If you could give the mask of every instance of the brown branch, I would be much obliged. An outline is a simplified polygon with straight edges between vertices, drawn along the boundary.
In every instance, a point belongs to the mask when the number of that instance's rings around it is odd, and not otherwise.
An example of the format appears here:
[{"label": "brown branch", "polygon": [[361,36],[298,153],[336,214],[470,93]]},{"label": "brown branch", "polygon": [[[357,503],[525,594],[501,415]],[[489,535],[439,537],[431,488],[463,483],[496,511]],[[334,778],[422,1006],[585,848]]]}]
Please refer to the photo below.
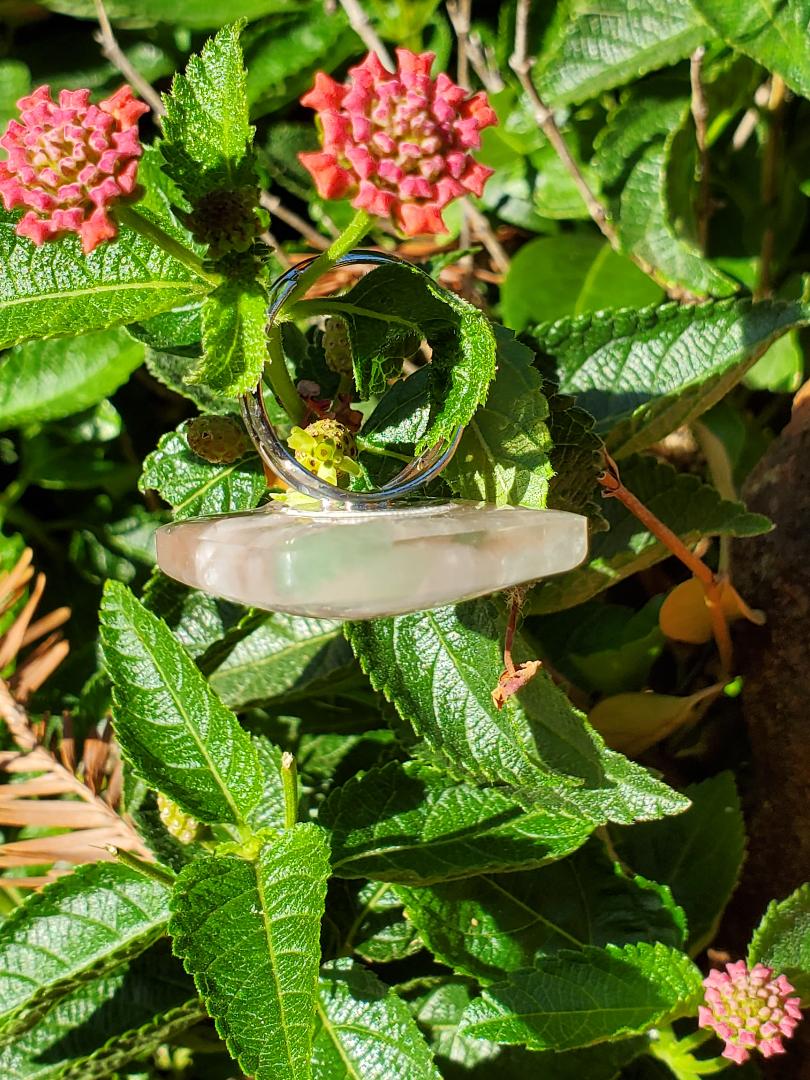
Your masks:
[{"label": "brown branch", "polygon": [[711,196],[710,165],[707,142],[709,110],[702,79],[702,66],[706,51],[705,46],[699,46],[690,57],[691,110],[695,125],[698,154],[698,173],[699,191],[697,203],[698,239],[702,253],[706,254],[708,243],[709,223],[714,208]]},{"label": "brown branch", "polygon": [[157,118],[165,114],[165,108],[159,95],[149,83],[130,62],[118,44],[104,5],[103,0],[94,0],[99,27],[99,32],[94,36],[101,47],[102,54],[124,77],[149,105]]},{"label": "brown branch", "polygon": [[389,52],[377,34],[359,0],[339,0],[351,27],[370,51],[375,53],[383,65],[390,71],[395,70],[395,65]]},{"label": "brown branch", "polygon": [[772,264],[775,248],[775,238],[774,217],[778,201],[779,187],[778,173],[782,143],[782,124],[786,91],[786,86],[782,77],[773,74],[767,106],[767,133],[762,164],[761,199],[765,223],[761,241],[758,278],[754,294],[758,300],[771,295],[773,289]]},{"label": "brown branch", "polygon": [[312,246],[319,250],[325,250],[329,247],[330,241],[321,235],[306,219],[284,207],[279,198],[263,190],[260,195],[260,204],[274,216],[297,231]]},{"label": "brown branch", "polygon": [[528,24],[531,0],[518,0],[516,12],[515,45],[510,61],[510,65],[528,98],[536,121],[563,164],[578,190],[592,219],[615,251],[627,257],[672,298],[691,303],[697,299],[693,294],[668,282],[655,267],[640,255],[623,249],[619,236],[611,220],[607,209],[590,188],[557,125],[552,112],[540,96],[531,76],[534,61],[527,53]]},{"label": "brown branch", "polygon": [[733,663],[733,652],[728,622],[722,606],[720,582],[710,568],[667,526],[634,495],[622,483],[616,462],[604,451],[605,470],[598,478],[604,497],[617,498],[648,530],[662,544],[691,571],[703,586],[713,634],[716,642],[724,675],[730,675]]},{"label": "brown branch", "polygon": [[489,64],[479,36],[471,31],[469,17],[465,18],[457,0],[446,0],[446,8],[452,27],[458,39],[463,33],[466,41],[466,53],[470,64],[475,71],[484,87],[491,93],[497,93],[505,87],[499,72]]}]

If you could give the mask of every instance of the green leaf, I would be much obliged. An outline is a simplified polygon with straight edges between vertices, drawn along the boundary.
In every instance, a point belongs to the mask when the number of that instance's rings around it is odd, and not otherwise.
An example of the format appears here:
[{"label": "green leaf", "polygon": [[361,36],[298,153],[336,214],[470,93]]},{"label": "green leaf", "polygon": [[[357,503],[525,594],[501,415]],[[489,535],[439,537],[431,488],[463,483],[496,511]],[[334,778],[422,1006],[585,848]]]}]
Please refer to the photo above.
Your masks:
[{"label": "green leaf", "polygon": [[195,361],[190,356],[147,349],[146,366],[152,376],[178,394],[194,402],[203,414],[237,414],[239,410],[239,400],[214,392],[207,386],[187,381],[188,374]]},{"label": "green leaf", "polygon": [[521,1044],[536,1050],[562,1050],[588,1046],[609,1039],[642,1033],[649,1028],[693,1011],[702,992],[701,972],[682,952],[657,944],[642,943],[619,948],[609,944],[604,950],[590,947],[577,953],[567,952],[538,960],[535,966],[514,972],[507,981],[489,987],[467,1009],[461,1027],[461,1032],[510,1044]]},{"label": "green leaf", "polygon": [[[693,805],[683,814],[665,821],[641,824],[632,830],[618,830],[614,838],[620,858],[636,872],[668,886],[676,900],[686,912],[690,933],[690,954],[696,955],[711,942],[722,914],[736,886],[745,854],[745,831],[739,798],[733,776],[729,771],[698,784],[689,786],[684,790]],[[711,880],[711,889],[707,889],[706,882]]]},{"label": "green leaf", "polygon": [[15,234],[16,215],[0,211],[0,349],[28,340],[75,334],[131,322],[198,299],[210,291],[212,285],[136,231],[122,225],[118,239],[101,245],[88,255],[83,255],[78,238],[72,235],[37,247],[30,241]]},{"label": "green leaf", "polygon": [[753,935],[748,952],[748,965],[759,962],[772,967],[777,974],[784,974],[795,987],[806,1005],[810,997],[810,884],[804,884],[784,900],[771,902]]},{"label": "green leaf", "polygon": [[422,950],[422,943],[413,925],[405,918],[402,905],[390,886],[369,882],[358,892],[357,901],[361,908],[357,917],[357,928],[353,938],[353,952],[371,963],[385,963],[405,959]]},{"label": "green leaf", "polygon": [[101,977],[142,952],[165,933],[168,914],[168,891],[166,886],[119,863],[86,864],[33,894],[0,925],[0,1041],[5,1044],[39,1022],[54,1004],[88,979]]},{"label": "green leaf", "polygon": [[[30,92],[31,86],[31,76],[28,67],[19,60],[11,59],[3,59],[0,63],[0,129],[5,130],[9,119],[17,116],[18,112],[16,101]],[[0,160],[5,160],[7,156],[6,151],[0,147]]]},{"label": "green leaf", "polygon": [[249,823],[253,830],[269,829],[281,830],[285,827],[286,821],[284,788],[281,771],[282,761],[282,750],[264,736],[253,736],[253,742],[263,774],[263,788],[261,798],[250,814]]},{"label": "green leaf", "polygon": [[83,983],[62,999],[33,1027],[0,1051],[0,1074],[6,1080],[104,1080],[132,1060],[154,1051],[159,1044],[173,1038],[206,1016],[193,984],[161,942],[130,963],[117,966],[115,972]]},{"label": "green leaf", "polygon": [[[303,0],[230,0],[226,9],[212,7],[209,0],[176,0],[170,7],[165,0],[107,0],[105,6],[111,20],[137,20],[138,24],[155,22],[197,29],[220,28],[224,18],[256,20],[268,15],[283,13],[299,9]],[[93,0],[48,0],[43,6],[79,18],[94,19],[96,10]]]},{"label": "green leaf", "polygon": [[596,140],[596,165],[602,179],[603,189],[610,199],[612,212],[623,248],[650,263],[669,284],[699,296],[729,296],[738,290],[736,283],[711,265],[693,242],[677,233],[672,224],[668,203],[667,176],[673,141],[689,115],[689,99],[681,93],[681,84],[660,80],[647,85],[635,96],[631,96],[609,114],[607,123]]},{"label": "green leaf", "polygon": [[496,348],[492,327],[482,312],[460,297],[442,288],[420,269],[409,264],[393,264],[375,270],[368,274],[346,295],[328,303],[328,309],[341,315],[347,321],[353,351],[358,392],[362,395],[384,390],[392,357],[402,357],[404,342],[414,349],[423,335],[434,350],[430,370],[430,395],[435,407],[428,430],[421,438],[417,452],[451,436],[457,426],[467,424],[482,401],[495,374]]},{"label": "green leaf", "polygon": [[304,9],[284,20],[274,20],[246,36],[247,95],[253,117],[276,110],[299,96],[312,85],[316,70],[329,72],[357,51],[357,38],[350,29],[342,9],[328,11],[318,6],[307,5]]},{"label": "green leaf", "polygon": [[600,601],[588,602],[533,622],[531,627],[532,635],[555,670],[585,691],[607,695],[639,690],[645,685],[651,667],[662,651],[665,640],[658,624],[658,615],[663,597],[654,597],[639,610],[623,605]]},{"label": "green leaf", "polygon": [[551,462],[554,473],[550,482],[547,503],[548,508],[582,514],[589,517],[591,532],[601,531],[607,527],[596,478],[604,471],[603,442],[594,430],[595,420],[586,410],[577,405],[574,398],[558,393],[553,382],[544,386],[549,406],[548,424],[552,441]]},{"label": "green leaf", "polygon": [[521,1075],[537,1077],[543,1080],[617,1080],[619,1068],[643,1052],[650,1046],[646,1037],[629,1038],[591,1048],[557,1053],[551,1051],[540,1054],[515,1047],[503,1047],[484,1039],[459,1033],[459,1025],[464,1012],[472,999],[472,991],[469,982],[448,981],[424,994],[412,1002],[418,1024],[425,1029],[434,1053],[442,1066],[457,1067],[446,1076],[461,1077],[469,1073],[490,1080],[512,1080]]},{"label": "green leaf", "polygon": [[690,423],[729,392],[773,342],[792,329],[806,325],[810,319],[810,308],[798,302],[734,300],[687,307],[671,304],[656,309],[611,311],[544,324],[530,331],[531,340],[555,361],[555,376],[562,392],[576,395],[577,403],[595,416],[612,455],[618,459],[649,446],[683,424]]},{"label": "green leaf", "polygon": [[626,878],[606,854],[600,842],[592,840],[574,854],[539,870],[476,877],[419,888],[395,886],[395,893],[405,905],[405,913],[438,961],[485,984],[533,963],[536,957],[588,946],[622,945],[642,941],[680,947],[684,934],[683,914],[667,893],[662,894],[643,879]]},{"label": "green leaf", "polygon": [[237,396],[255,387],[260,380],[268,356],[265,332],[267,317],[267,295],[262,285],[255,279],[251,281],[227,281],[205,299],[202,310],[202,339],[204,352],[201,361],[189,372],[188,379],[193,384],[202,384],[219,394]]},{"label": "green leaf", "polygon": [[790,88],[805,97],[810,97],[810,63],[807,52],[807,28],[810,23],[810,3],[806,0],[782,0],[778,3],[728,4],[721,0],[692,0],[693,5],[713,29],[733,47],[749,56],[768,70],[781,76]]},{"label": "green leaf", "polygon": [[[586,816],[595,824],[609,818],[629,823],[638,818],[651,818],[683,808],[683,799],[650,777],[643,769],[604,749],[603,743],[550,679],[542,672],[499,712],[490,697],[502,670],[502,625],[490,600],[479,601],[393,618],[348,624],[347,636],[374,688],[384,693],[424,742],[435,761],[457,778],[512,787],[525,806],[541,795],[558,797],[560,808]],[[519,634],[515,642],[515,658],[518,664],[532,655]]]},{"label": "green leaf", "polygon": [[[706,536],[753,536],[769,531],[773,524],[764,516],[746,511],[742,504],[721,499],[717,491],[692,474],[678,473],[668,464],[649,456],[640,455],[623,462],[621,472],[624,485],[689,546]],[[614,499],[605,501],[604,512],[610,530],[593,536],[588,561],[579,568],[545,581],[530,594],[527,610],[535,614],[555,611],[582,603],[632,574],[648,568],[669,556],[669,551],[652,536],[633,515]]]},{"label": "green leaf", "polygon": [[166,622],[175,637],[183,647],[195,660],[204,656],[210,648],[220,642],[245,616],[245,609],[241,606],[187,587],[155,570],[143,590],[142,601],[145,607]]},{"label": "green leaf", "polygon": [[484,873],[540,866],[568,854],[585,841],[592,830],[590,821],[560,811],[552,798],[546,806],[540,801],[528,812],[502,790],[455,783],[436,769],[415,763],[391,762],[352,779],[332,793],[320,812],[319,820],[331,833],[333,873],[341,877],[359,877],[410,884],[425,884]]},{"label": "green leaf", "polygon": [[161,436],[157,447],[145,460],[139,483],[140,491],[154,490],[173,506],[175,521],[191,517],[250,509],[257,506],[267,486],[257,453],[251,453],[230,464],[211,464],[190,451],[185,434],[185,424],[177,430]]},{"label": "green leaf", "polygon": [[5,429],[62,418],[89,408],[112,394],[144,360],[145,348],[120,329],[92,333],[74,338],[17,346],[6,355],[0,365],[0,428]]},{"label": "green leaf", "polygon": [[175,74],[171,93],[164,96],[166,114],[163,120],[163,139],[159,147],[166,161],[167,172],[187,197],[194,201],[217,189],[233,189],[242,186],[255,186],[257,181],[251,149],[254,129],[249,125],[245,70],[239,40],[243,23],[234,23],[225,27],[205,44],[201,52],[190,57],[184,74]]},{"label": "green leaf", "polygon": [[351,959],[343,958],[326,963],[321,970],[316,1025],[312,1053],[312,1080],[335,1080],[339,1077],[349,1080],[441,1080],[429,1049],[415,1022],[407,1005],[388,987],[369,971]]},{"label": "green leaf", "polygon": [[312,824],[299,824],[265,843],[254,862],[231,856],[203,855],[180,874],[173,897],[170,927],[176,953],[181,956],[222,1036],[243,1071],[258,1080],[309,1080],[320,956],[319,935],[329,871],[328,846],[323,832]]},{"label": "green leaf", "polygon": [[235,717],[217,698],[194,663],[172,635],[166,624],[146,609],[125,586],[110,581],[105,590],[101,613],[101,637],[107,668],[113,683],[113,709],[115,732],[123,755],[141,777],[202,822],[242,824],[262,793],[262,773],[250,738],[240,727]]},{"label": "green leaf", "polygon": [[547,424],[548,404],[542,392],[542,379],[533,365],[534,355],[530,349],[515,340],[509,331],[494,325],[497,348],[497,374],[490,387],[486,403],[480,406],[466,427],[457,451],[444,474],[454,493],[464,498],[482,500],[499,506],[509,504],[541,509],[545,507],[551,469],[549,455],[551,440]]},{"label": "green leaf", "polygon": [[748,389],[759,390],[766,390],[776,393],[795,393],[802,384],[805,366],[804,352],[797,331],[789,331],[773,343],[748,372],[745,376],[743,382]]},{"label": "green leaf", "polygon": [[608,243],[593,233],[578,232],[537,238],[522,246],[513,257],[501,290],[502,313],[505,324],[517,332],[530,325],[609,307],[641,307],[658,302],[663,298],[663,290],[627,258],[614,252]]},{"label": "green leaf", "polygon": [[651,71],[668,66],[690,55],[709,35],[705,26],[689,4],[672,4],[662,0],[568,0],[545,43],[534,78],[542,95],[549,104],[577,103],[634,80]]},{"label": "green leaf", "polygon": [[224,659],[210,673],[210,684],[223,701],[232,708],[239,709],[280,699],[299,699],[320,688],[328,689],[324,682],[333,678],[353,660],[343,637],[341,623],[333,620],[312,619],[273,612],[232,648]]}]

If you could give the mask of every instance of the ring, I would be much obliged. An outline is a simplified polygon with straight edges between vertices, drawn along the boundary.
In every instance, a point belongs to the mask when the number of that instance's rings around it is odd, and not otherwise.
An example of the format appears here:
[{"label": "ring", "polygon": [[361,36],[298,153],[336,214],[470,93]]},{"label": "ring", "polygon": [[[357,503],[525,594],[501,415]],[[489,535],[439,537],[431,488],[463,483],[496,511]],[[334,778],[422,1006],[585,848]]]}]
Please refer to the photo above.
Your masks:
[{"label": "ring", "polygon": [[[440,441],[409,463],[392,479],[380,487],[361,492],[348,491],[321,479],[303,466],[289,450],[274,428],[265,408],[261,379],[256,387],[241,397],[242,414],[249,434],[263,462],[296,491],[315,498],[322,504],[357,509],[369,509],[387,504],[408,495],[438,475],[450,461],[457,448],[463,432],[460,425],[449,439]],[[268,328],[272,326],[287,298],[297,285],[304,270],[319,257],[313,256],[291,268],[275,280],[269,288]],[[330,271],[341,266],[372,265],[399,263],[414,267],[398,257],[380,252],[356,250],[337,259],[330,267]]]}]

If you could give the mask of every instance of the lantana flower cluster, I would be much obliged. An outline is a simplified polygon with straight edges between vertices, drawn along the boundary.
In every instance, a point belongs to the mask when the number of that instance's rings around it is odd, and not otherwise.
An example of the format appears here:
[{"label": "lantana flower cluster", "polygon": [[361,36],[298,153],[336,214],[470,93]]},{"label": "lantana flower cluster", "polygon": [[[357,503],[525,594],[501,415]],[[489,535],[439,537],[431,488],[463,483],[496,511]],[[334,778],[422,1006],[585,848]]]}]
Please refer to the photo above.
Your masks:
[{"label": "lantana flower cluster", "polygon": [[8,160],[0,163],[0,196],[7,211],[24,206],[28,209],[16,226],[17,235],[30,238],[37,246],[67,233],[77,233],[87,255],[101,242],[117,236],[117,228],[108,211],[120,198],[132,196],[136,185],[138,161],[142,153],[136,122],[149,107],[134,98],[128,85],[97,105],[90,103],[90,90],[61,90],[57,103],[52,99],[49,86],[41,86],[30,95],[19,100],[20,120],[11,119],[0,143],[8,153]]},{"label": "lantana flower cluster", "polygon": [[744,961],[726,964],[725,971],[712,970],[704,981],[706,1005],[699,1007],[698,1026],[712,1029],[726,1044],[722,1056],[742,1065],[749,1059],[751,1050],[758,1050],[765,1058],[786,1052],[781,1039],[791,1037],[802,1016],[799,996],[792,996],[794,989],[784,975],[774,976],[773,969],[758,963],[750,971]]},{"label": "lantana flower cluster", "polygon": [[445,232],[441,211],[453,200],[469,193],[480,196],[492,170],[474,160],[469,151],[480,149],[482,130],[498,121],[485,93],[470,94],[443,73],[433,80],[430,75],[434,53],[417,54],[402,48],[397,49],[397,71],[387,72],[374,52],[349,71],[349,81],[342,85],[323,72],[317,74],[314,88],[302,97],[301,103],[317,111],[322,137],[322,151],[299,154],[300,161],[314,178],[319,195],[329,199],[350,198],[353,207],[390,220],[407,236]]}]

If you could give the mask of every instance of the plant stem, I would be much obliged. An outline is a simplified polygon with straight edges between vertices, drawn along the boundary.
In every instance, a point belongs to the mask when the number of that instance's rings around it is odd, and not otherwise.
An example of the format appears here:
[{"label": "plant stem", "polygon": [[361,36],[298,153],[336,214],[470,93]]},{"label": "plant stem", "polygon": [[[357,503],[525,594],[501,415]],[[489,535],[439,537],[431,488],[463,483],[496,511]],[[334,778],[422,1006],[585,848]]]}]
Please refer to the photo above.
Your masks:
[{"label": "plant stem", "polygon": [[697,298],[687,291],[668,282],[653,265],[641,256],[623,249],[619,236],[611,220],[607,209],[595,195],[582,173],[557,125],[552,112],[541,98],[531,77],[531,72],[534,62],[527,52],[528,28],[531,0],[517,0],[514,50],[509,62],[531,104],[535,120],[552,146],[578,190],[592,219],[615,251],[626,256],[668,294],[670,298],[688,302],[693,302]]},{"label": "plant stem", "polygon": [[285,361],[280,328],[276,322],[268,328],[267,341],[269,360],[265,373],[273,391],[293,423],[302,424],[305,414],[305,406],[293,382]]},{"label": "plant stem", "polygon": [[101,46],[102,55],[112,64],[137,91],[143,99],[147,102],[157,118],[165,114],[165,108],[160,96],[148,82],[129,61],[117,42],[104,5],[103,0],[95,0],[96,13],[100,29],[95,38]]},{"label": "plant stem", "polygon": [[779,184],[779,165],[782,141],[782,122],[786,91],[786,85],[779,75],[773,74],[767,108],[767,134],[762,165],[761,193],[762,207],[765,218],[765,225],[761,241],[758,279],[754,294],[757,300],[771,295],[773,286],[772,267],[775,243],[774,218],[778,200]]},{"label": "plant stem", "polygon": [[176,875],[168,869],[153,863],[144,861],[133,854],[112,844],[107,844],[106,848],[109,854],[128,867],[137,871],[145,876],[169,886],[173,886],[176,880]]},{"label": "plant stem", "polygon": [[282,321],[284,313],[288,311],[297,300],[304,296],[313,283],[331,268],[339,258],[351,251],[368,231],[372,218],[366,211],[359,210],[344,231],[336,238],[326,251],[322,252],[302,273],[298,283],[288,296],[279,315],[279,321]]},{"label": "plant stem", "polygon": [[372,25],[367,14],[358,0],[339,0],[351,27],[365,45],[370,52],[376,53],[383,66],[390,71],[395,71],[395,66],[390,54]]},{"label": "plant stem", "polygon": [[218,286],[223,280],[222,276],[207,270],[196,254],[166,232],[157,224],[144,216],[131,206],[119,205],[114,212],[118,222],[141,233],[179,262],[184,265],[196,275],[206,281],[213,287]]},{"label": "plant stem", "polygon": [[702,66],[706,51],[705,46],[699,46],[690,57],[691,110],[695,125],[698,162],[699,193],[697,203],[698,237],[701,250],[705,255],[708,244],[709,223],[713,210],[710,180],[710,164],[707,143],[707,131],[709,110],[702,79]]},{"label": "plant stem", "polygon": [[281,774],[284,796],[285,828],[292,829],[298,821],[298,805],[299,799],[297,769],[296,763],[292,754],[285,751],[281,758]]},{"label": "plant stem", "polygon": [[658,540],[700,580],[705,592],[707,606],[724,676],[729,676],[732,670],[733,652],[729,627],[722,605],[718,579],[707,565],[684,544],[682,540],[622,484],[616,462],[604,451],[606,468],[597,480],[603,490],[603,496],[617,498],[649,531]]}]

